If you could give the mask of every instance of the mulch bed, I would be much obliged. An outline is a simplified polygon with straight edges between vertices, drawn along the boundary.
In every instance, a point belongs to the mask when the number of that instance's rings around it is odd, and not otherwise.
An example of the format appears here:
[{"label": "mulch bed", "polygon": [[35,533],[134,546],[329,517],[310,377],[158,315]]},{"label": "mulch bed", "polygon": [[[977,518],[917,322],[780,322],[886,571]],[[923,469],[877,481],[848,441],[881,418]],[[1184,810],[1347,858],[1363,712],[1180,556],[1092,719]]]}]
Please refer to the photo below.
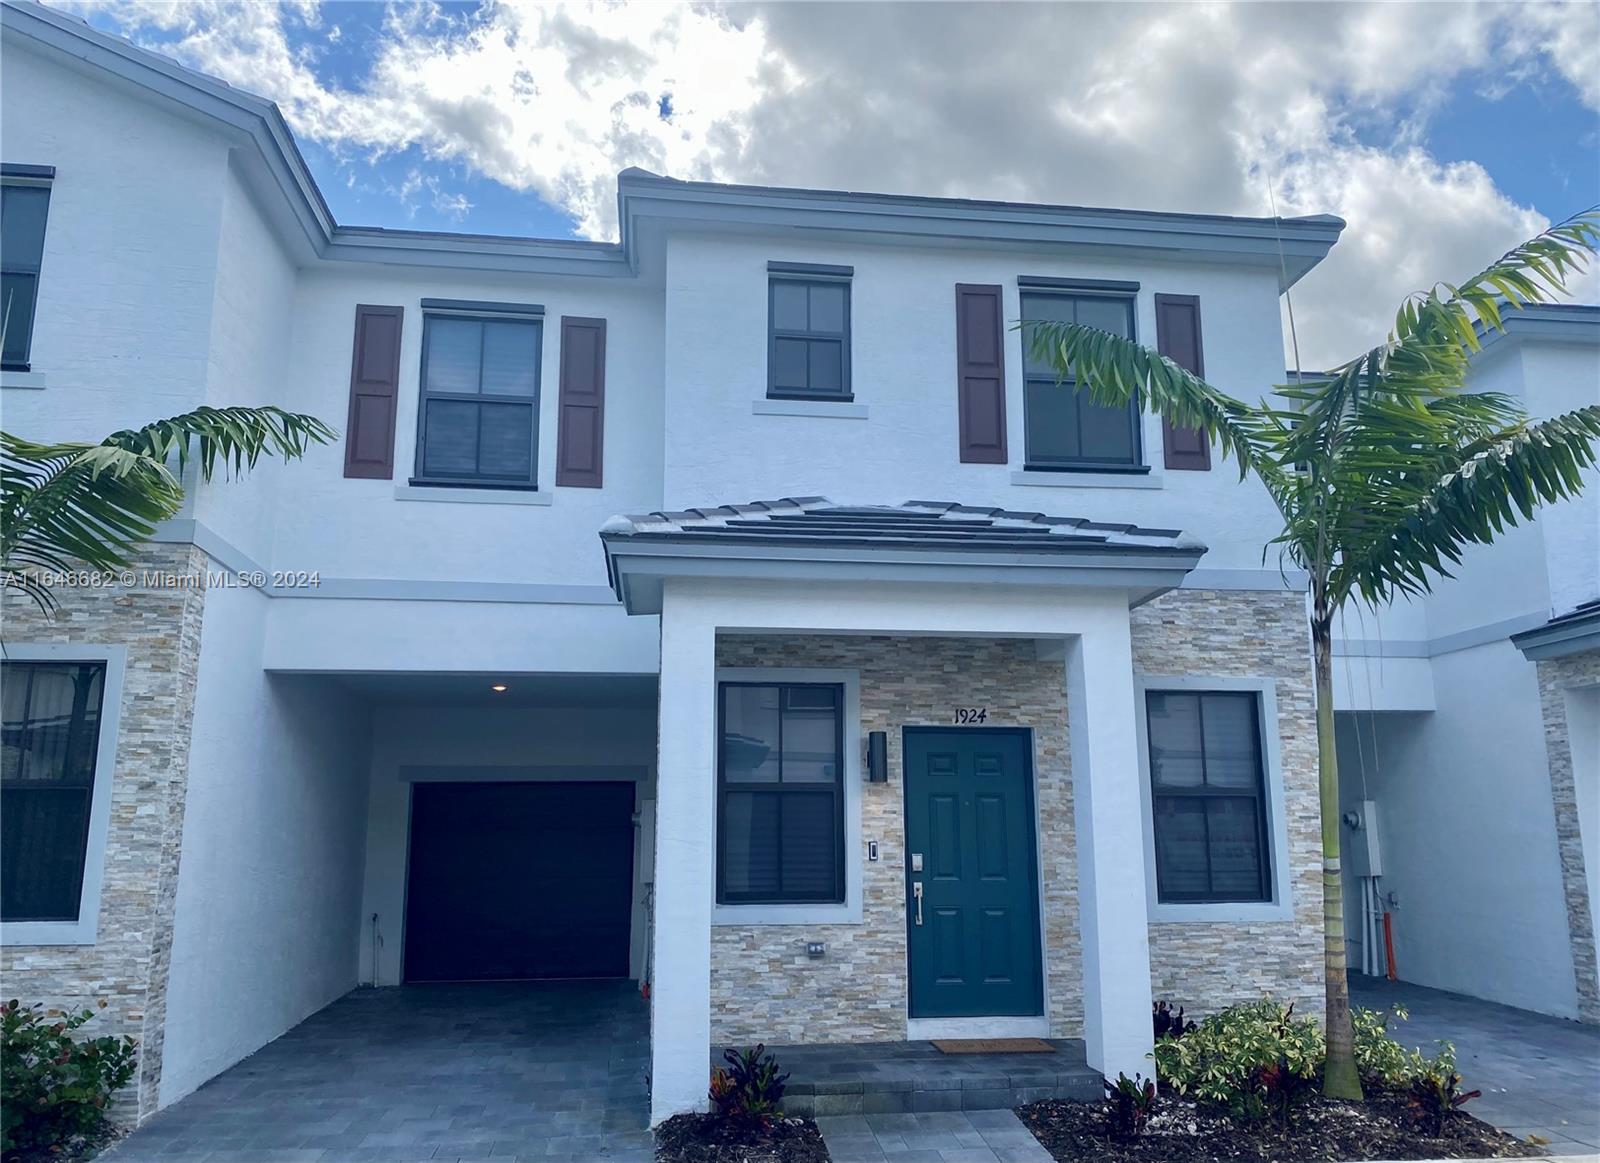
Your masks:
[{"label": "mulch bed", "polygon": [[53,1148],[48,1149],[6,1152],[0,1158],[5,1163],[77,1163],[95,1158],[98,1154],[128,1134],[128,1128],[107,1122],[99,1129],[88,1135],[76,1135]]},{"label": "mulch bed", "polygon": [[668,1119],[656,1129],[656,1158],[659,1163],[829,1163],[829,1156],[815,1122],[809,1119],[787,1118],[778,1120],[766,1129],[705,1114],[685,1114]]},{"label": "mulch bed", "polygon": [[1183,1099],[1162,1097],[1145,1136],[1125,1142],[1110,1138],[1105,1103],[1043,1102],[1017,1108],[1018,1116],[1059,1163],[1095,1160],[1107,1163],[1250,1163],[1320,1161],[1525,1157],[1542,1154],[1538,1146],[1517,1140],[1478,1120],[1460,1112],[1446,1123],[1444,1137],[1433,1138],[1412,1130],[1404,1096],[1378,1093],[1363,1104],[1317,1098],[1300,1108],[1293,1131],[1286,1138],[1275,1127],[1251,1128]]}]

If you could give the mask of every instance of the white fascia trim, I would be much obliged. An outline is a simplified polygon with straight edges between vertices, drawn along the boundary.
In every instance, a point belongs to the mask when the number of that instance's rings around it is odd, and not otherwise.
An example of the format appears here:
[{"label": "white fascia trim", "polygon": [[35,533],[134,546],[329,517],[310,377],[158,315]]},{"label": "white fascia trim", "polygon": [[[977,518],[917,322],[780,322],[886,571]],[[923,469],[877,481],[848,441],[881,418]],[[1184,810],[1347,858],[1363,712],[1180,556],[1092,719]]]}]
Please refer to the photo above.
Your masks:
[{"label": "white fascia trim", "polygon": [[1164,474],[1155,469],[1145,473],[1051,472],[1032,470],[1019,470],[1011,472],[1011,485],[1016,486],[1058,488],[1090,488],[1161,489],[1165,487]]},{"label": "white fascia trim", "polygon": [[127,653],[125,645],[64,643],[43,644],[7,643],[3,649],[6,661],[102,662],[106,664],[82,885],[77,921],[39,921],[0,923],[0,944],[7,946],[70,946],[95,944],[109,830]]},{"label": "white fascia trim", "polygon": [[[1153,923],[1292,923],[1294,916],[1285,795],[1282,773],[1275,688],[1276,680],[1270,677],[1195,676],[1154,676],[1135,674],[1140,789],[1149,920]],[[1192,904],[1168,904],[1158,900],[1146,696],[1149,691],[1244,691],[1258,694],[1271,849],[1273,900],[1269,902],[1235,902]]]},{"label": "white fascia trim", "polygon": [[1335,639],[1332,644],[1334,657],[1397,658],[1432,658],[1522,636],[1547,624],[1547,616],[1542,613],[1529,613],[1427,639],[1367,639],[1345,638]]},{"label": "white fascia trim", "polygon": [[[844,685],[843,734],[844,827],[846,898],[843,904],[720,904],[715,901],[716,884],[713,876],[713,926],[772,925],[861,924],[862,918],[863,846],[862,838],[862,753],[859,670],[850,669],[773,667],[718,667],[715,678],[718,688],[712,696],[719,699],[721,682],[835,683]],[[717,811],[713,811],[710,827],[716,852]]]},{"label": "white fascia trim", "polygon": [[1049,1018],[1044,1015],[1033,1016],[992,1016],[941,1018],[908,1018],[906,1025],[906,1040],[964,1039],[1013,1037],[1049,1038]]}]

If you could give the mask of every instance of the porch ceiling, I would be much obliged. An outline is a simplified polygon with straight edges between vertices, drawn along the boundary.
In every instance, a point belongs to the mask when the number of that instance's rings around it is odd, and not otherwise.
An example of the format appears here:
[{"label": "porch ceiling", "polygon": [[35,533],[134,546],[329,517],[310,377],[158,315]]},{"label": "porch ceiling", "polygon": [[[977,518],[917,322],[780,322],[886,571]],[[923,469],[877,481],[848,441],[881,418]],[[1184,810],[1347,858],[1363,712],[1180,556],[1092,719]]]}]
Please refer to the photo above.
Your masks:
[{"label": "porch ceiling", "polygon": [[925,580],[1031,585],[1091,585],[1128,588],[1141,601],[1177,585],[1205,551],[1205,545],[1179,531],[946,502],[911,501],[898,505],[842,505],[817,496],[612,518],[601,531],[611,585],[631,613],[659,613],[663,580],[669,576],[723,576],[794,580]]}]

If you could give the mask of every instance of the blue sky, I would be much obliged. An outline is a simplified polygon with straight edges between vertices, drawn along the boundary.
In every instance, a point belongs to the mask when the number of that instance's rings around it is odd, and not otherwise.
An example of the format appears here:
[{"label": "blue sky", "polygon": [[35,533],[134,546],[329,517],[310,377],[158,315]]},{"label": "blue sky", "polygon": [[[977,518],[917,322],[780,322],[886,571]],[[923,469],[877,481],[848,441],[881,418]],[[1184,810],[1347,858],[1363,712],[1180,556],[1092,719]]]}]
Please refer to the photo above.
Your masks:
[{"label": "blue sky", "polygon": [[56,0],[96,24],[279,103],[337,219],[346,224],[552,237],[615,237],[615,172],[631,165],[686,178],[1241,214],[1269,213],[1269,183],[1283,213],[1338,213],[1351,224],[1343,242],[1304,286],[1312,350],[1354,341],[1391,316],[1395,299],[1421,281],[1461,277],[1550,222],[1600,202],[1600,4],[1419,4],[740,4],[717,6],[369,2],[362,0],[132,4],[125,0]]}]

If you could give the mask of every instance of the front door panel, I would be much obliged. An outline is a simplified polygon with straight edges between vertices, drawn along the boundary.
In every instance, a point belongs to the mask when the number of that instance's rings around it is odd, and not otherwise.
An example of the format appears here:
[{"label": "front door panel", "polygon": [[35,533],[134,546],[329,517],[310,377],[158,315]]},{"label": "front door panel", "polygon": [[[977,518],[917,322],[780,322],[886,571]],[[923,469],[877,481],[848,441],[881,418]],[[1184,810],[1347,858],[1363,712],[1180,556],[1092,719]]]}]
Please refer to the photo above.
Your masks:
[{"label": "front door panel", "polygon": [[[905,728],[906,886],[911,1017],[1036,1016],[1043,1012],[1030,736],[1024,729]],[[921,856],[921,871],[916,871],[914,853]]]}]

